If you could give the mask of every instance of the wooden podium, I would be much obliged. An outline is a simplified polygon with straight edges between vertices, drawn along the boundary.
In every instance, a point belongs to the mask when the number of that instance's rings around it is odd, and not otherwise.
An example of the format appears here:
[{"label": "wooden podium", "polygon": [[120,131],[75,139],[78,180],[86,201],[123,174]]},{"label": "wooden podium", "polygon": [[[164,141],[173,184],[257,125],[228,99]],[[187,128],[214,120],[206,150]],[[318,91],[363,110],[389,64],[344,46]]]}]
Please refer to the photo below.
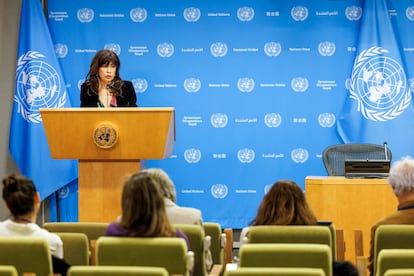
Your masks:
[{"label": "wooden podium", "polygon": [[78,199],[79,221],[90,222],[113,222],[121,213],[121,204],[122,186],[125,176],[138,171],[143,167],[141,161],[148,159],[162,159],[171,155],[175,139],[175,108],[44,108],[40,110],[51,154],[54,159],[78,159]]},{"label": "wooden podium", "polygon": [[398,203],[386,179],[354,179],[336,176],[308,176],[305,180],[305,188],[307,201],[319,220],[327,220],[332,221],[337,229],[344,229],[345,250],[345,258],[354,263],[355,256],[354,230],[362,230],[363,234],[363,251],[364,256],[368,256],[370,247],[370,234],[371,226],[375,224],[380,219],[390,215],[396,211]]}]

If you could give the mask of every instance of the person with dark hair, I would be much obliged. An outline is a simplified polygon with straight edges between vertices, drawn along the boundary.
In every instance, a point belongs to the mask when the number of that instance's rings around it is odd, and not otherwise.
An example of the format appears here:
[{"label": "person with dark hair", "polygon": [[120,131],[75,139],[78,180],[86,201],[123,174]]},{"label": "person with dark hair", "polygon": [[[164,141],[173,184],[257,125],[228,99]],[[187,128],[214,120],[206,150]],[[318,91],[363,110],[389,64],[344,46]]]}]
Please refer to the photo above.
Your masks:
[{"label": "person with dark hair", "polygon": [[[317,225],[318,221],[317,218],[308,204],[304,193],[298,184],[290,180],[280,180],[273,184],[262,200],[260,204],[255,218],[251,221],[250,226],[259,225]],[[358,270],[353,264],[347,261],[334,262],[332,263],[333,267],[333,276],[358,276]],[[242,245],[248,236],[250,227],[244,227],[240,236],[240,241]]]},{"label": "person with dark hair", "polygon": [[120,60],[118,56],[114,51],[105,49],[97,52],[91,62],[88,74],[87,74],[85,82],[81,85],[80,102],[80,107],[137,107],[137,102],[136,93],[134,88],[132,82],[120,79]]},{"label": "person with dark hair", "polygon": [[21,236],[40,237],[45,238],[49,246],[52,257],[54,273],[58,273],[62,275],[66,275],[69,266],[63,258],[63,244],[61,238],[57,235],[39,227],[36,223],[37,216],[41,202],[39,193],[38,193],[32,180],[24,176],[15,174],[11,174],[3,179],[3,185],[2,196],[7,208],[11,212],[11,217],[4,221],[0,222],[0,236]]},{"label": "person with dark hair", "polygon": [[[307,202],[304,194],[302,190],[294,181],[288,180],[280,180],[273,184],[260,203],[256,216],[250,223],[251,226],[256,225],[317,225],[317,219]],[[247,234],[248,236],[249,227],[245,227],[242,231],[240,240],[242,243]]]},{"label": "person with dark hair", "polygon": [[175,230],[168,220],[165,208],[164,199],[158,185],[154,179],[150,176],[148,172],[142,171],[130,176],[125,182],[123,188],[121,202],[122,214],[117,222],[111,223],[106,230],[105,236],[136,237],[178,237],[183,238],[186,242],[189,251],[189,241],[185,233],[178,229]]}]

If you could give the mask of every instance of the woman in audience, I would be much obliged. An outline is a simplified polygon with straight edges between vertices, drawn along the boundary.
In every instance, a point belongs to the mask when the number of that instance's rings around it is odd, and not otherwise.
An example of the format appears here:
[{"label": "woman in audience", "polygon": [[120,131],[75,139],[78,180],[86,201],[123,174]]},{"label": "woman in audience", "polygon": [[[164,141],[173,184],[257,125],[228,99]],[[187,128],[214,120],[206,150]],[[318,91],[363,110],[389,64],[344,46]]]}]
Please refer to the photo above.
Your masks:
[{"label": "woman in audience", "polygon": [[186,240],[188,250],[190,249],[188,237],[179,229],[175,230],[169,222],[165,209],[164,199],[158,185],[148,172],[142,171],[132,175],[125,181],[123,189],[121,202],[122,214],[119,221],[110,224],[106,231],[106,236],[137,237],[180,237]]},{"label": "woman in audience", "polygon": [[[305,195],[301,188],[294,181],[286,180],[280,180],[275,183],[272,186],[260,203],[256,216],[250,224],[250,226],[259,225],[317,225],[317,219],[307,202]],[[347,261],[333,261],[333,276],[358,276],[358,270],[353,264]],[[243,244],[248,236],[249,228],[251,227],[244,227],[240,237],[241,244]]]},{"label": "woman in audience", "polygon": [[3,185],[2,196],[7,208],[11,212],[11,217],[4,221],[0,222],[0,236],[20,236],[41,237],[45,238],[48,243],[52,255],[53,267],[54,273],[58,273],[65,276],[69,266],[63,259],[63,246],[62,241],[59,236],[39,227],[36,223],[37,216],[41,202],[39,193],[38,193],[32,180],[24,176],[12,174],[3,179]]},{"label": "woman in audience", "polygon": [[[256,216],[250,224],[251,226],[256,225],[317,225],[317,219],[307,202],[304,194],[302,190],[294,181],[286,180],[280,180],[275,183],[272,186],[260,203]],[[249,227],[245,227],[242,231],[240,238],[240,242],[243,242],[249,231]]]}]

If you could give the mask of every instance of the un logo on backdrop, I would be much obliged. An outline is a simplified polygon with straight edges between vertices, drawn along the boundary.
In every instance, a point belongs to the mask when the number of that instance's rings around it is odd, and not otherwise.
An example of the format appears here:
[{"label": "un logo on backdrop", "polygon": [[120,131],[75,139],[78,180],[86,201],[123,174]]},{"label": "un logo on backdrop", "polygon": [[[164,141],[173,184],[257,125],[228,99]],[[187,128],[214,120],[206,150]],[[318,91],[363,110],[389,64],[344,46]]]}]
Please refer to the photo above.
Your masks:
[{"label": "un logo on backdrop", "polygon": [[200,9],[199,9],[195,7],[184,8],[183,15],[184,19],[188,22],[196,22],[200,19],[201,15]]},{"label": "un logo on backdrop", "polygon": [[210,120],[211,123],[214,128],[222,128],[226,127],[226,126],[228,122],[228,118],[226,114],[222,113],[215,113],[211,115]]},{"label": "un logo on backdrop", "polygon": [[228,189],[227,185],[223,184],[214,184],[216,185],[212,185],[211,189],[211,193],[214,198],[220,199],[225,198],[228,194]]},{"label": "un logo on backdrop", "polygon": [[108,50],[112,50],[114,52],[118,55],[120,55],[121,51],[121,48],[119,44],[115,43],[109,43],[104,45],[104,49]]},{"label": "un logo on backdrop", "polygon": [[198,149],[192,148],[184,151],[184,157],[186,161],[186,162],[191,163],[198,163],[201,159],[201,151]]},{"label": "un logo on backdrop", "polygon": [[147,18],[147,10],[143,8],[135,8],[130,10],[130,17],[133,22],[141,23],[145,21]]},{"label": "un logo on backdrop", "polygon": [[291,17],[296,21],[302,21],[306,20],[309,14],[308,10],[306,7],[302,6],[296,6],[291,9]]},{"label": "un logo on backdrop", "polygon": [[163,58],[167,58],[171,57],[174,53],[174,48],[173,44],[164,42],[166,43],[162,43],[158,44],[157,48],[157,52],[159,56]]},{"label": "un logo on backdrop", "polygon": [[65,186],[58,190],[58,197],[62,199],[67,198],[69,196],[70,190],[67,184],[66,186]]},{"label": "un logo on backdrop", "polygon": [[237,16],[240,21],[245,22],[251,21],[254,17],[254,9],[250,7],[240,7],[242,8],[238,8],[237,12]]},{"label": "un logo on backdrop", "polygon": [[309,156],[309,154],[307,150],[302,148],[298,148],[291,151],[291,159],[296,163],[304,163],[308,160]]},{"label": "un logo on backdrop", "polygon": [[280,43],[276,42],[266,42],[264,46],[264,51],[266,55],[270,57],[274,57],[279,56],[282,50],[282,47]]},{"label": "un logo on backdrop", "polygon": [[411,93],[407,86],[406,76],[402,67],[397,61],[387,55],[389,51],[381,47],[374,46],[361,52],[356,58],[350,84],[350,97],[358,102],[358,109],[366,119],[374,121],[386,121],[394,119],[403,113],[410,103],[412,98]]},{"label": "un logo on backdrop", "polygon": [[406,15],[407,19],[411,20],[409,21],[414,21],[414,6],[409,6],[411,7],[407,7],[406,10]]},{"label": "un logo on backdrop", "polygon": [[59,44],[55,44],[55,51],[56,55],[58,58],[62,58],[66,57],[66,56],[68,52],[68,48],[66,44],[58,43]]},{"label": "un logo on backdrop", "polygon": [[237,153],[238,160],[242,163],[250,163],[254,160],[255,156],[255,152],[252,149],[246,148],[242,149],[240,149]]},{"label": "un logo on backdrop", "polygon": [[138,78],[134,79],[132,79],[132,83],[136,92],[142,93],[146,91],[148,87],[148,83],[146,79]]},{"label": "un logo on backdrop", "polygon": [[282,121],[282,118],[280,114],[276,113],[269,113],[265,115],[264,120],[266,126],[270,128],[275,128],[279,127]]},{"label": "un logo on backdrop", "polygon": [[327,41],[319,43],[318,48],[319,54],[322,56],[331,56],[335,53],[336,47],[336,45],[332,42]]},{"label": "un logo on backdrop", "polygon": [[42,53],[35,51],[28,51],[28,52],[20,56],[17,62],[16,75],[16,91],[14,99],[18,105],[18,111],[27,122],[38,123],[43,122],[38,108],[51,107],[59,108],[64,106],[67,100],[66,95],[61,78],[55,68],[50,65],[46,60],[46,58]]},{"label": "un logo on backdrop", "polygon": [[296,92],[304,92],[308,89],[309,85],[309,81],[305,78],[301,77],[297,77],[297,78],[292,79],[291,84],[292,89]]},{"label": "un logo on backdrop", "polygon": [[273,185],[274,184],[267,184],[266,186],[265,184],[264,190],[264,194],[267,194]]},{"label": "un logo on backdrop", "polygon": [[334,114],[332,113],[323,113],[318,116],[318,122],[321,127],[328,128],[332,127],[335,123],[336,122],[336,118]]},{"label": "un logo on backdrop", "polygon": [[345,9],[345,15],[347,19],[351,21],[355,21],[359,20],[362,16],[362,8],[357,6],[350,6]]},{"label": "un logo on backdrop", "polygon": [[78,20],[82,23],[90,23],[94,18],[94,11],[92,9],[86,8],[82,8],[77,11],[77,16]]},{"label": "un logo on backdrop", "polygon": [[414,92],[414,78],[410,78],[409,80],[408,78],[409,86],[410,91]]},{"label": "un logo on backdrop", "polygon": [[244,77],[245,78],[240,78],[237,82],[237,86],[240,92],[248,93],[252,92],[255,86],[255,83],[253,79],[252,78]]},{"label": "un logo on backdrop", "polygon": [[227,54],[228,48],[226,44],[227,43],[221,42],[217,42],[212,44],[211,43],[210,50],[211,54],[215,57],[223,57]]},{"label": "un logo on backdrop", "polygon": [[189,78],[184,80],[184,88],[187,92],[191,93],[195,93],[199,91],[201,87],[201,81],[199,79],[195,78]]}]

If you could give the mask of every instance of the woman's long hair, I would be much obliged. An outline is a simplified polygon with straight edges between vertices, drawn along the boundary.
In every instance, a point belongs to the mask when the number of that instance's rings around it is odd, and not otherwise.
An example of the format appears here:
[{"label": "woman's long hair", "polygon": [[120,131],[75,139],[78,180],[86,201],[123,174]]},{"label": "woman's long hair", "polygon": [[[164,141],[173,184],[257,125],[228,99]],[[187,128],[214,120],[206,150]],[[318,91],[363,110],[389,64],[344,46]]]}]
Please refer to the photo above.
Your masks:
[{"label": "woman's long hair", "polygon": [[120,59],[114,51],[105,49],[97,52],[93,58],[91,62],[89,71],[86,77],[86,84],[88,88],[88,94],[92,93],[97,94],[99,93],[99,68],[103,66],[111,63],[116,66],[116,70],[114,78],[110,86],[111,93],[117,96],[121,96],[122,90],[122,86],[123,82],[121,78],[119,73],[120,67]]},{"label": "woman's long hair", "polygon": [[251,223],[251,225],[314,225],[318,223],[316,217],[310,208],[307,202],[304,194],[302,190],[295,182],[288,180],[280,180],[273,184],[271,188],[264,197],[258,209],[257,214]]},{"label": "woman's long hair", "polygon": [[133,175],[125,182],[122,195],[122,215],[120,224],[131,233],[130,236],[145,237],[172,237],[176,235],[175,231],[171,225],[168,219],[165,208],[164,199],[158,186],[153,178],[146,172],[142,171]]}]

